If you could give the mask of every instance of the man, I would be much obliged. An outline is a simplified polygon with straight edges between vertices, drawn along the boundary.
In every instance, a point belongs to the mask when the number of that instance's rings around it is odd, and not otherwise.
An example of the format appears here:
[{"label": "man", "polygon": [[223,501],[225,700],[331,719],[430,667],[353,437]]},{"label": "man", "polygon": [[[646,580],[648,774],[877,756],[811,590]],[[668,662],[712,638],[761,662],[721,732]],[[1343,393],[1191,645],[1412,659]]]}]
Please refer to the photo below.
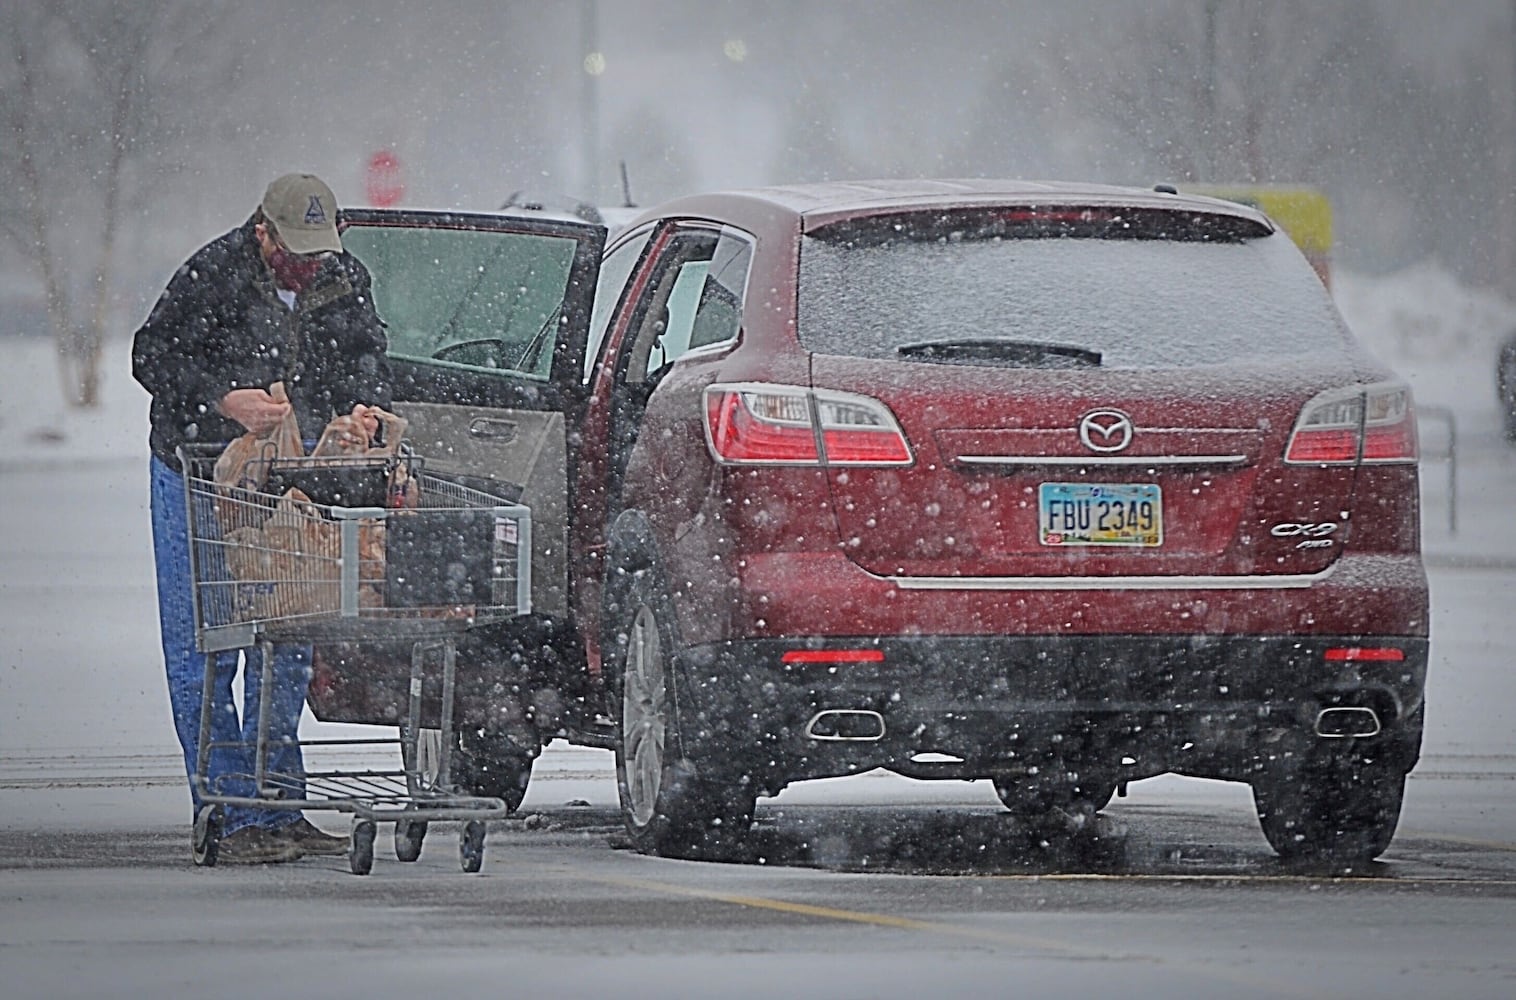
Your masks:
[{"label": "man", "polygon": [[[133,341],[133,375],[151,393],[151,503],[162,642],[174,721],[184,753],[196,815],[202,805],[194,788],[205,664],[196,649],[185,491],[176,451],[181,445],[223,445],[247,431],[262,432],[277,426],[292,406],[304,437],[317,437],[333,416],[352,413],[374,431],[378,420],[367,408],[390,406],[383,326],[373,308],[368,271],[342,249],[336,225],[337,205],[329,187],[312,174],[289,174],[272,181],[250,220],[199,250],[178,270]],[[253,744],[257,730],[261,656],[256,648],[243,650],[244,717],[239,725],[231,691],[239,654],[220,653],[215,671],[211,736],[209,787],[219,794],[252,798]],[[226,864],[293,861],[306,853],[337,854],[346,851],[346,839],[322,833],[295,810],[228,808],[217,858]],[[309,646],[275,645],[269,721],[270,771],[301,776],[305,773],[296,734],[311,671]],[[268,388],[283,381],[289,402],[276,400]]]}]

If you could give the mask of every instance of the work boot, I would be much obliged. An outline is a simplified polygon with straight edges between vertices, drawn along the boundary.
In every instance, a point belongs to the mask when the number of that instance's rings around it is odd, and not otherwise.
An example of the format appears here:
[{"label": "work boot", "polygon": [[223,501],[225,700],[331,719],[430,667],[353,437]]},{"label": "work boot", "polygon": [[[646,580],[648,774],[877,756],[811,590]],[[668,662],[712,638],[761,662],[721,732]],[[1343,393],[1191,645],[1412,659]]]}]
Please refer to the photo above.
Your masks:
[{"label": "work boot", "polygon": [[316,855],[345,855],[348,850],[348,838],[330,835],[322,831],[302,817],[294,823],[272,832],[274,836],[295,846],[305,854]]},{"label": "work boot", "polygon": [[216,857],[220,864],[256,864],[279,863],[297,860],[305,853],[297,842],[257,826],[248,826],[226,835],[220,840]]}]

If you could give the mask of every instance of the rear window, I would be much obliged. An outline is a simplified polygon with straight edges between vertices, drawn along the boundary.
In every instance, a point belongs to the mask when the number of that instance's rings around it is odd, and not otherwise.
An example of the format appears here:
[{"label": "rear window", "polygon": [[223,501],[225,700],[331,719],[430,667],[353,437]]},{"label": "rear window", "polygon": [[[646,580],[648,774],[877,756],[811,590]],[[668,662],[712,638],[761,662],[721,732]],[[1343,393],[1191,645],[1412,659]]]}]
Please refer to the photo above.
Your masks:
[{"label": "rear window", "polygon": [[[798,332],[803,346],[814,352],[849,356],[1021,367],[1067,367],[1070,356],[1107,368],[1189,367],[1343,347],[1346,338],[1328,293],[1290,239],[1243,218],[1159,212],[1066,209],[878,218],[829,227],[804,237],[800,261]],[[999,343],[1048,346],[1052,351],[996,350]]]}]

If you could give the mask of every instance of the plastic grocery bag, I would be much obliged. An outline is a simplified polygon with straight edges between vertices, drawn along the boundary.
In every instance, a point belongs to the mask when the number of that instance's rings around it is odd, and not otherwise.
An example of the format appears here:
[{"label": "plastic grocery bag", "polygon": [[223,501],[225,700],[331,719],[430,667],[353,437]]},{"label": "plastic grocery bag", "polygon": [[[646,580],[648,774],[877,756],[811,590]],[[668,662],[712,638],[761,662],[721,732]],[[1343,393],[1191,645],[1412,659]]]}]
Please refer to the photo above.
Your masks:
[{"label": "plastic grocery bag", "polygon": [[[238,621],[282,619],[308,615],[336,614],[341,608],[341,525],[325,516],[321,508],[298,489],[292,489],[278,499],[264,525],[241,527],[227,534],[227,560],[232,577],[244,583],[238,590],[235,614]],[[358,531],[359,586],[357,591],[359,608],[375,608],[383,606],[385,524],[381,521],[362,519]]]},{"label": "plastic grocery bag", "polygon": [[[230,443],[214,465],[213,478],[216,485],[254,491],[261,490],[267,480],[272,463],[279,458],[299,458],[304,456],[303,443],[297,420],[292,407],[278,426],[261,434],[256,434],[250,431]],[[270,387],[269,393],[277,402],[288,402],[284,384],[278,381]]]}]

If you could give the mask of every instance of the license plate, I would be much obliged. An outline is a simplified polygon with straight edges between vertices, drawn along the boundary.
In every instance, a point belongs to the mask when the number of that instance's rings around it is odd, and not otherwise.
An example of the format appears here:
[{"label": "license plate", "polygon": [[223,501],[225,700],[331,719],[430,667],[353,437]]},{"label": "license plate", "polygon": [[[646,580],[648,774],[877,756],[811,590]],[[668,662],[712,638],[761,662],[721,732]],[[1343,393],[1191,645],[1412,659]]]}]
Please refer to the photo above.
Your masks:
[{"label": "license plate", "polygon": [[1039,533],[1041,544],[1048,546],[1118,546],[1155,547],[1161,545],[1163,536],[1161,490],[1157,484],[1119,484],[1041,483],[1039,489]]}]

